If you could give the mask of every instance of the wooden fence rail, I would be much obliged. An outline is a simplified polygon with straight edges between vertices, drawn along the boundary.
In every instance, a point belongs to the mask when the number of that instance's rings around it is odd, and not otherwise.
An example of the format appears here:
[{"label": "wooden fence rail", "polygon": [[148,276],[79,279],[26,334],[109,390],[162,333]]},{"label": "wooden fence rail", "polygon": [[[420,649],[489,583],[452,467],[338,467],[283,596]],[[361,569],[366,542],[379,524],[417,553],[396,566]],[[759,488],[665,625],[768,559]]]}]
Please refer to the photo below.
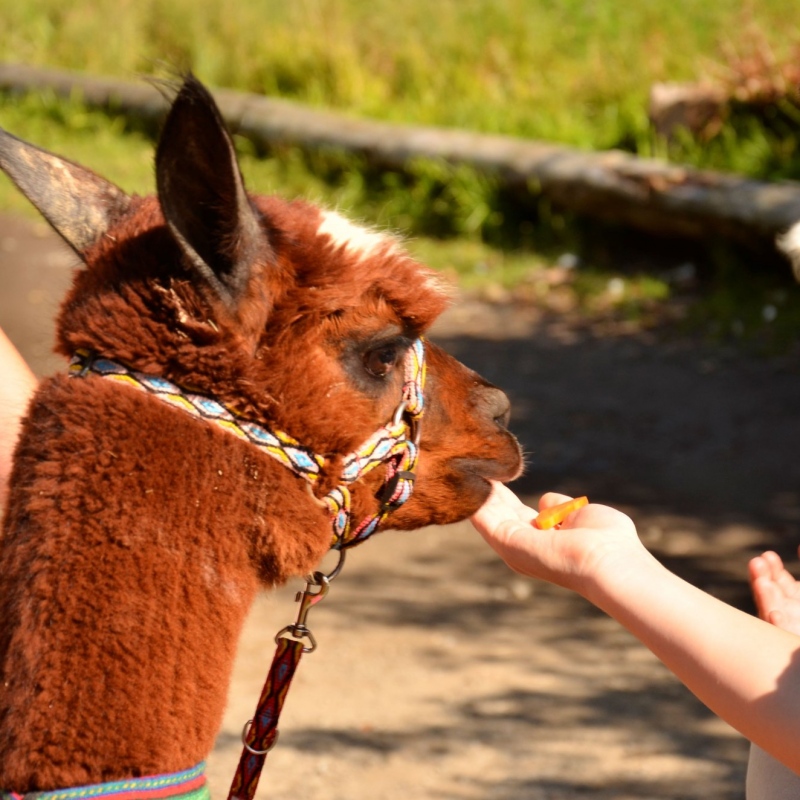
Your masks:
[{"label": "wooden fence rail", "polygon": [[[559,208],[658,234],[695,238],[714,236],[762,244],[773,239],[800,219],[800,182],[760,182],[731,174],[697,170],[652,159],[643,159],[618,151],[592,152],[506,136],[480,134],[451,129],[390,124],[307,107],[294,102],[221,89],[214,92],[224,118],[234,129],[265,148],[286,143],[305,148],[330,148],[359,154],[378,165],[402,170],[412,158],[440,159],[476,168],[513,188],[540,194]],[[60,96],[80,96],[89,107],[112,107],[128,115],[155,122],[162,117],[168,104],[159,91],[149,84],[18,65],[0,64],[0,92],[28,92],[47,89]]]}]

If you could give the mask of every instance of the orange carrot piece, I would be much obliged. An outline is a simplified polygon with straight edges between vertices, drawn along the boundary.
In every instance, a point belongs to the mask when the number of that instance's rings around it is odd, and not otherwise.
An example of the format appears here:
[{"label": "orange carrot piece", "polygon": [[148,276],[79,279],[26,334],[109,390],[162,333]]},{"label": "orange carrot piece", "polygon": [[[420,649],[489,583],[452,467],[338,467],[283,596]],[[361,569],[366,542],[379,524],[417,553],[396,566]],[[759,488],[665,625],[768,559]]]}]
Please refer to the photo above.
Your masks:
[{"label": "orange carrot piece", "polygon": [[563,522],[566,517],[574,511],[588,504],[588,497],[582,496],[543,510],[539,514],[535,519],[533,524],[538,528],[542,530],[550,529]]}]

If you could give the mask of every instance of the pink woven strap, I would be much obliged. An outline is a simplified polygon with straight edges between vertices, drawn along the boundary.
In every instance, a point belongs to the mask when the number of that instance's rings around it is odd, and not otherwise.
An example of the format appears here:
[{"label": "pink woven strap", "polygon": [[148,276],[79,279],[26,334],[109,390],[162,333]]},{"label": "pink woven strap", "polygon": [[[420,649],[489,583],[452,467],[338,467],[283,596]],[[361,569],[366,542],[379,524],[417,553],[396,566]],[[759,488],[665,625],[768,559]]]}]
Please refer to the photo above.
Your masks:
[{"label": "pink woven strap", "polygon": [[406,411],[412,418],[417,419],[421,418],[424,408],[424,387],[427,370],[425,360],[424,342],[423,338],[417,338],[413,343],[406,356],[405,367],[405,380],[403,388],[403,398],[406,404]]},{"label": "pink woven strap", "polygon": [[[332,548],[340,550],[354,546],[377,532],[388,515],[409,499],[413,491],[415,475],[419,454],[419,427],[424,411],[424,389],[426,370],[424,339],[417,339],[407,351],[404,364],[405,376],[401,404],[393,420],[370,436],[359,448],[345,458],[342,473],[342,483],[323,498],[331,515],[333,531]],[[348,485],[380,465],[386,465],[385,481],[378,495],[380,505],[376,513],[363,519],[357,526],[352,524],[350,503],[351,499]]]},{"label": "pink woven strap", "polygon": [[133,777],[104,783],[53,790],[24,793],[0,791],[1,800],[211,800],[205,774],[205,762],[201,763],[192,768],[178,772],[142,777]]}]

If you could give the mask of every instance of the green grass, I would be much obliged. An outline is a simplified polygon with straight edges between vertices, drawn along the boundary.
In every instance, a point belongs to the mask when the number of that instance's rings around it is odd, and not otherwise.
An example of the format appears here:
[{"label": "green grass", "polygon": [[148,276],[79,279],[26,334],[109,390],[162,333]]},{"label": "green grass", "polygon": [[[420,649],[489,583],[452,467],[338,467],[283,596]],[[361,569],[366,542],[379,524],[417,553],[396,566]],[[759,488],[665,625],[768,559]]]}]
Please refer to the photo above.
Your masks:
[{"label": "green grass", "polygon": [[[670,308],[686,308],[685,300],[655,266],[626,267],[627,257],[584,245],[577,222],[554,213],[544,204],[531,199],[505,198],[497,185],[469,170],[419,161],[407,173],[375,172],[359,159],[330,153],[306,153],[292,147],[260,157],[246,139],[236,137],[243,171],[252,190],[305,198],[342,211],[357,220],[401,234],[413,255],[441,272],[462,289],[493,299],[516,299],[537,304],[556,313],[579,313],[587,319],[615,320],[636,329],[675,320]],[[65,102],[45,93],[20,97],[0,96],[0,121],[15,134],[94,169],[130,192],[146,194],[153,190],[153,137],[122,116],[85,108],[79,100]],[[721,340],[746,342],[768,352],[790,348],[800,329],[800,290],[774,274],[754,273],[740,260],[726,252],[712,253],[713,271],[681,317],[682,324]],[[26,201],[5,178],[0,179],[0,208],[37,216]],[[581,253],[581,268],[566,270],[556,264],[567,251]]]},{"label": "green grass", "polygon": [[[283,148],[278,152],[257,156],[247,139],[236,137],[240,160],[248,185],[255,191],[275,193],[291,198],[299,196],[340,210],[356,220],[397,233],[415,257],[446,275],[455,286],[494,299],[519,299],[536,302],[557,311],[582,309],[590,314],[619,312],[630,318],[643,319],[653,302],[669,297],[667,284],[648,275],[627,276],[623,291],[606,291],[615,274],[607,268],[572,272],[553,268],[560,254],[578,244],[565,220],[537,204],[521,207],[501,198],[499,187],[468,169],[449,167],[442,163],[417,162],[406,173],[376,172],[358,158],[334,154],[306,153],[294,148]],[[142,194],[153,192],[153,139],[125,117],[86,108],[79,100],[64,102],[47,93],[18,97],[0,96],[0,119],[3,125],[22,138],[88,166],[130,192]],[[0,209],[37,217],[37,213],[7,179],[0,177]],[[530,220],[537,215],[543,218],[535,223]]]},{"label": "green grass", "polygon": [[[514,230],[527,230],[513,214],[503,210],[498,186],[491,180],[466,167],[453,167],[443,163],[420,161],[410,164],[404,172],[374,170],[360,157],[332,152],[306,152],[286,146],[270,154],[257,154],[249,140],[237,135],[235,140],[248,185],[255,191],[293,197],[300,196],[342,211],[363,221],[407,235],[446,238],[458,237],[474,242],[482,240],[511,243]],[[122,115],[86,108],[79,99],[64,101],[47,92],[23,96],[0,95],[0,124],[18,136],[89,167],[128,191],[141,194],[153,191],[153,136]],[[7,180],[0,183],[0,208],[19,211],[28,206]]]},{"label": "green grass", "polygon": [[[148,137],[132,128],[127,120],[120,116],[109,116],[99,111],[87,109],[80,101],[64,102],[47,93],[18,97],[0,96],[0,125],[19,137],[93,169],[132,193],[145,194],[153,191],[153,144]],[[0,180],[0,209],[28,214],[34,214],[29,204],[4,176]]]},{"label": "green grass", "polygon": [[191,67],[207,84],[279,96],[386,120],[450,126],[549,140],[592,149],[619,147],[644,155],[665,155],[675,160],[763,177],[800,177],[800,110],[790,107],[775,110],[769,123],[735,115],[718,138],[703,147],[687,140],[666,147],[651,137],[646,114],[648,91],[654,82],[726,77],[733,52],[742,57],[765,45],[778,62],[788,59],[800,42],[800,6],[793,0],[705,0],[654,0],[622,4],[615,0],[411,0],[241,0],[236,4],[213,0],[0,0],[0,52],[5,60],[132,78]]},{"label": "green grass", "polygon": [[[165,65],[192,69],[209,84],[288,97],[380,119],[451,126],[539,138],[595,149],[620,146],[646,153],[654,150],[647,131],[646,109],[649,86],[658,80],[692,80],[704,74],[718,73],[726,60],[724,46],[737,45],[745,49],[753,28],[763,33],[778,59],[786,56],[800,36],[800,7],[792,0],[706,0],[654,0],[621,4],[616,0],[411,0],[242,0],[237,3],[203,0],[0,0],[0,49],[3,59],[127,77],[157,72]],[[758,169],[763,156],[754,154],[753,169]],[[681,156],[703,158],[702,154],[682,151]]]}]

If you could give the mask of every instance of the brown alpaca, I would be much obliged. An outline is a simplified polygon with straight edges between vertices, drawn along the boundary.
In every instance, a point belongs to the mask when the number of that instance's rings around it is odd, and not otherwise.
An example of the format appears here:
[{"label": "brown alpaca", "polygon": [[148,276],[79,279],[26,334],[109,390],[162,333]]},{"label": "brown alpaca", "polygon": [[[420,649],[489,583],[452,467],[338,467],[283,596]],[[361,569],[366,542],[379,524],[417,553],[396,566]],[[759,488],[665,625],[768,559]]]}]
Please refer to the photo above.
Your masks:
[{"label": "brown alpaca", "polygon": [[[89,171],[0,132],[0,165],[83,260],[58,320],[57,349],[67,357],[85,351],[216,400],[244,420],[287,433],[325,460],[311,493],[309,483],[247,441],[132,386],[91,373],[80,377],[56,376],[41,383],[22,428],[0,547],[0,791],[26,793],[185,770],[207,757],[221,722],[237,639],[256,592],[312,570],[332,544],[331,515],[318,500],[340,484],[343,458],[393,417],[401,396],[405,354],[447,304],[435,278],[389,238],[359,229],[337,215],[302,202],[246,194],[230,139],[209,93],[190,77],[173,102],[156,153],[157,197],[132,197]],[[484,502],[491,479],[512,480],[522,468],[518,444],[506,429],[508,402],[503,394],[432,344],[426,343],[427,375],[420,455],[413,494],[382,526],[406,530],[464,519]],[[353,520],[377,513],[384,470],[378,467],[351,485]]]}]

